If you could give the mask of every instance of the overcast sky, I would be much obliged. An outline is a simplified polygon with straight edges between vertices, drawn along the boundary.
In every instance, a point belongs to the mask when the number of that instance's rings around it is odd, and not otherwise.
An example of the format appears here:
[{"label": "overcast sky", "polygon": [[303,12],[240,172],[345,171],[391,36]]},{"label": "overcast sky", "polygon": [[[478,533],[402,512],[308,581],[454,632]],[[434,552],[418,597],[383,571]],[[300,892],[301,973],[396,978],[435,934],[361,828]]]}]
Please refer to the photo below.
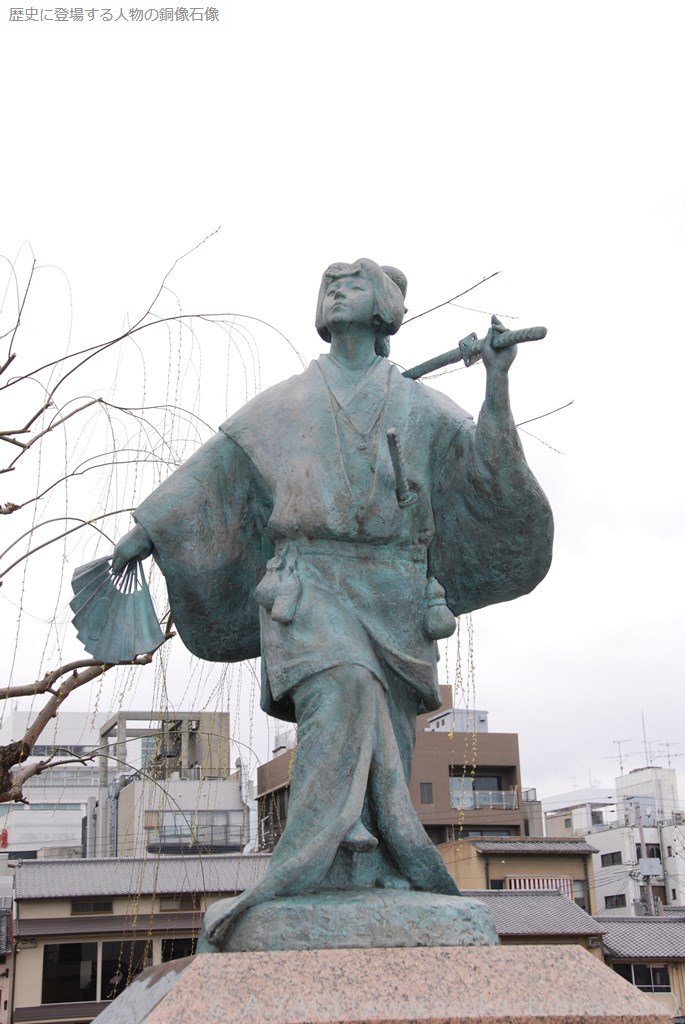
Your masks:
[{"label": "overcast sky", "polygon": [[[672,742],[673,766],[684,775],[682,378],[685,361],[681,311],[683,255],[682,6],[676,3],[397,2],[219,2],[217,23],[11,23],[3,0],[2,78],[4,155],[0,252],[13,259],[27,240],[41,265],[39,303],[23,336],[33,358],[106,339],[144,311],[173,260],[221,225],[221,230],[175,270],[172,284],[184,310],[245,312],[276,326],[308,360],[322,348],[312,322],[320,274],[330,262],[367,256],[407,273],[409,316],[441,302],[495,271],[501,274],[462,300],[474,311],[449,306],[401,329],[391,354],[404,367],[449,348],[472,329],[484,334],[490,312],[512,317],[511,326],[547,325],[548,339],[522,348],[511,373],[514,413],[520,422],[572,401],[573,406],[528,427],[539,439],[523,435],[528,459],[553,505],[557,531],[553,569],[531,596],[475,614],[475,703],[490,712],[490,730],[519,732],[524,783],[544,795],[614,779],[617,739],[641,766],[643,711],[650,743]],[[218,401],[207,378],[223,339],[200,334],[199,349],[182,349],[208,396],[200,412],[214,426],[259,383],[239,369]],[[280,335],[254,328],[263,386],[299,370],[299,360]],[[255,691],[249,672],[234,672],[230,701],[241,708],[241,739],[265,756],[266,728],[248,709]],[[484,372],[479,366],[432,381],[475,415],[482,399]],[[122,696],[106,683],[98,701],[140,705],[161,695],[152,669]],[[22,634],[13,679],[35,678],[39,620]],[[185,668],[171,666],[168,687],[171,703],[191,700]],[[2,587],[3,617],[22,601],[18,574]],[[146,370],[167,378],[167,359],[160,344]],[[41,619],[40,599],[29,590],[25,611]],[[0,500],[13,499],[7,476],[0,478]],[[140,374],[141,361],[125,364],[124,374]],[[454,644],[445,661],[453,675]]]}]

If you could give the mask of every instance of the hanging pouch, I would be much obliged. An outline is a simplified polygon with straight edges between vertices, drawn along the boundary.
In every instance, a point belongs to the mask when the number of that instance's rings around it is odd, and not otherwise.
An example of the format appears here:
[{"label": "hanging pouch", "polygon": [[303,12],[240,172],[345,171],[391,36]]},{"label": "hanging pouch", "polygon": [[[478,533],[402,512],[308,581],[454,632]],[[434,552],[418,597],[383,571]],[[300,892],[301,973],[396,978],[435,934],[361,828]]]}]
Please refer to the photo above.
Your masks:
[{"label": "hanging pouch", "polygon": [[255,597],[259,604],[269,612],[273,620],[285,625],[290,624],[295,616],[302,592],[302,585],[297,572],[295,558],[288,558],[284,555],[278,555],[267,562],[266,572],[255,591]]},{"label": "hanging pouch", "polygon": [[424,595],[425,605],[423,620],[423,632],[429,639],[436,640],[447,638],[455,632],[456,626],[456,619],[447,605],[445,598],[445,590],[435,577],[430,577],[427,582]]}]

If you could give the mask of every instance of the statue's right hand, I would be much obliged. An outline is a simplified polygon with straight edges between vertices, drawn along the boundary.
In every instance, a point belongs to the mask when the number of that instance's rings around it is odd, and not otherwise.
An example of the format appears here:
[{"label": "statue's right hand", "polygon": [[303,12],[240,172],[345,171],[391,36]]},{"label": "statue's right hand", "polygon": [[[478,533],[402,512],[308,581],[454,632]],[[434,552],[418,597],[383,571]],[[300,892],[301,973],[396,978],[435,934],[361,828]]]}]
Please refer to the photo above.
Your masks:
[{"label": "statue's right hand", "polygon": [[119,573],[129,561],[133,559],[143,560],[152,553],[153,546],[143,529],[137,525],[126,534],[115,546],[112,557],[112,572]]}]

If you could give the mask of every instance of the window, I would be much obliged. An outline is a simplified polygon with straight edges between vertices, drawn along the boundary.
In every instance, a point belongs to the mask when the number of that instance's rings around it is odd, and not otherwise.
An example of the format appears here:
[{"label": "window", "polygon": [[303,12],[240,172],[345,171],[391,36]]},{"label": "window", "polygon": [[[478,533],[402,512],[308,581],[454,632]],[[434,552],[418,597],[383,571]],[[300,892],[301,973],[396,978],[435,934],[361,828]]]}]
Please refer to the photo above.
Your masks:
[{"label": "window", "polygon": [[[645,843],[645,852],[644,857],[647,858],[661,859],[661,849],[659,843]],[[641,851],[641,844],[636,844],[636,858],[639,862],[643,855]]]},{"label": "window", "polygon": [[72,900],[71,905],[71,915],[86,914],[113,913],[113,902],[111,899],[97,900]]},{"label": "window", "polygon": [[461,830],[454,829],[455,835],[461,834],[464,837],[482,837],[512,837],[512,829],[484,829],[464,828]]},{"label": "window", "polygon": [[448,826],[442,826],[424,825],[424,830],[433,844],[438,845],[449,841],[449,833]]},{"label": "window", "polygon": [[670,846],[667,846],[667,855],[669,858],[673,857],[673,853],[672,846],[668,845]]},{"label": "window", "polygon": [[573,880],[572,887],[573,901],[582,909],[589,913],[586,888],[585,882],[581,880]]},{"label": "window", "polygon": [[630,963],[616,963],[612,965],[614,971],[644,992],[658,993],[671,992],[668,966],[664,964]]},{"label": "window", "polygon": [[564,818],[564,828],[569,830],[572,826],[572,818],[568,817]]},{"label": "window", "polygon": [[600,825],[604,823],[603,812],[595,810],[591,810],[591,825]]},{"label": "window", "polygon": [[42,993],[42,1003],[53,1003],[91,1001],[96,1000],[96,975],[98,948],[96,943],[70,943],[48,944],[44,945],[44,955]]},{"label": "window", "polygon": [[605,896],[605,909],[613,909],[626,907],[626,898],[625,894],[621,893],[619,894]]},{"label": "window", "polygon": [[491,879],[488,887],[492,890],[503,890],[505,886],[505,883],[503,879]]},{"label": "window", "polygon": [[622,864],[622,856],[620,851],[616,851],[601,855],[601,867],[607,867],[613,865],[618,865]]},{"label": "window", "polygon": [[101,996],[101,1000],[113,1000],[132,981],[134,977],[151,964],[151,951],[150,944],[144,941],[111,941],[102,943]]},{"label": "window", "polygon": [[161,912],[177,911],[192,911],[201,909],[199,894],[193,893],[185,895],[166,897],[160,897],[159,908]]},{"label": "window", "polygon": [[171,939],[162,939],[161,957],[163,963],[195,954],[196,939],[189,937],[178,937]]},{"label": "window", "polygon": [[433,786],[432,782],[420,782],[420,802],[423,804],[433,804]]}]

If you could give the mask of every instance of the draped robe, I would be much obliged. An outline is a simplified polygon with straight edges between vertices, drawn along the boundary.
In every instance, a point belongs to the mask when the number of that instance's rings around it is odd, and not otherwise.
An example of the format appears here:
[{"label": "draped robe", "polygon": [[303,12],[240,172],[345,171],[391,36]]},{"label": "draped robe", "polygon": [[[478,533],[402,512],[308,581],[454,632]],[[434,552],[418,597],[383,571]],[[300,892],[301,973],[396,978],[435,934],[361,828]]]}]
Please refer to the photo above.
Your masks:
[{"label": "draped robe", "polygon": [[[545,576],[551,559],[552,519],[549,504],[526,463],[516,432],[484,406],[476,426],[470,416],[443,395],[402,376],[388,360],[378,359],[359,383],[359,397],[338,387],[338,371],[330,356],[322,356],[301,373],[257,396],[222,425],[221,430],[140,505],[133,516],[154,544],[154,555],[166,578],[175,625],[186,646],[200,658],[229,662],[262,655],[262,708],[279,719],[296,720],[298,703],[304,708],[307,681],[346,663],[366,669],[386,693],[368,707],[377,720],[370,760],[385,771],[388,759],[401,761],[400,773],[407,781],[417,713],[438,709],[437,645],[424,628],[426,581],[436,578],[454,615],[526,594]],[[415,887],[455,892],[409,806],[396,821],[376,807],[371,821],[364,778],[351,807],[349,793],[342,795],[335,822],[321,805],[320,835],[299,833],[291,815],[267,876],[227,917],[261,899],[330,883],[339,845],[364,802],[365,822],[393,833],[381,837],[385,858]],[[390,426],[399,433],[414,503],[402,508],[385,435]],[[300,789],[305,792],[309,781],[302,754]],[[422,857],[431,863],[422,876],[415,866]],[[392,786],[393,801],[405,799]],[[345,756],[342,744],[332,758]]]}]

